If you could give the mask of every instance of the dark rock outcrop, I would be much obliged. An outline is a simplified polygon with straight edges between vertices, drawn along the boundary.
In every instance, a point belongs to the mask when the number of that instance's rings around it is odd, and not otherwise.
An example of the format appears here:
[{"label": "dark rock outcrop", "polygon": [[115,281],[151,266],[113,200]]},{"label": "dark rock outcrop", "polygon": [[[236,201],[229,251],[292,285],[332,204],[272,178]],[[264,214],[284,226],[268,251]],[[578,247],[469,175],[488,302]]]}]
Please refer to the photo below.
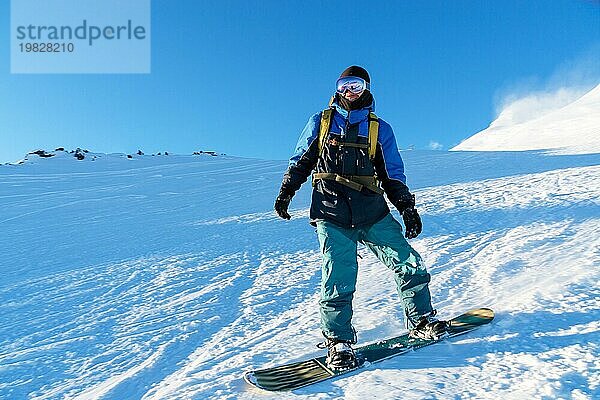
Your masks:
[{"label": "dark rock outcrop", "polygon": [[45,158],[52,157],[55,155],[51,153],[48,153],[44,150],[39,149],[41,150],[37,150],[27,153],[30,154],[37,155],[40,157]]},{"label": "dark rock outcrop", "polygon": [[82,160],[85,159],[85,154],[83,153],[87,153],[87,150],[83,150],[79,148],[77,148],[74,153],[74,157],[78,160]]}]

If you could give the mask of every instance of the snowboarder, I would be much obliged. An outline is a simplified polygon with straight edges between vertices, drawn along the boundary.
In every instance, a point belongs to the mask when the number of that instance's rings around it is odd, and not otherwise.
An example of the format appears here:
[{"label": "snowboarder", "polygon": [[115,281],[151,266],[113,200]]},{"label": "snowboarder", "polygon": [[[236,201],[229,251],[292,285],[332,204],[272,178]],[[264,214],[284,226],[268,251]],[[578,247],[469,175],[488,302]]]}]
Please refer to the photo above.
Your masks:
[{"label": "snowboarder", "polygon": [[[290,219],[288,208],[293,196],[312,173],[313,190],[310,211],[311,224],[315,226],[323,256],[320,301],[321,329],[328,349],[327,361],[329,368],[346,369],[356,367],[356,358],[351,345],[356,344],[356,332],[351,324],[353,299],[357,276],[357,242],[363,243],[393,272],[406,317],[406,324],[411,336],[426,339],[438,339],[447,330],[447,322],[435,319],[436,312],[432,307],[429,289],[430,276],[423,264],[421,257],[409,244],[405,238],[412,239],[421,234],[422,222],[415,206],[415,199],[407,187],[403,164],[391,126],[374,114],[374,100],[370,88],[370,76],[364,68],[350,65],[340,76],[329,108],[312,116],[303,130],[282,182],[281,188],[275,203],[275,210],[281,218]],[[383,193],[401,214],[406,228],[403,237],[402,226],[391,214]]]}]

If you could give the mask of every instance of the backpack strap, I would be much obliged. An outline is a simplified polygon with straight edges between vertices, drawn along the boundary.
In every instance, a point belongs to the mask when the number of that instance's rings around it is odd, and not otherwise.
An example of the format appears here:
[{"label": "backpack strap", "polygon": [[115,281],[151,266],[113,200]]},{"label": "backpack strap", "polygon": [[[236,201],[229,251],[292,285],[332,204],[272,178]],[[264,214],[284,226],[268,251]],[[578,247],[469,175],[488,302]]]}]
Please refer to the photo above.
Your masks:
[{"label": "backpack strap", "polygon": [[321,118],[319,135],[318,140],[318,151],[320,157],[322,153],[325,145],[331,124],[331,120],[333,113],[333,108],[329,108],[322,111]]},{"label": "backpack strap", "polygon": [[368,152],[369,156],[369,159],[373,162],[375,158],[378,139],[379,123],[378,118],[375,113],[369,111],[369,118],[368,116],[369,123],[368,142],[369,148]]},{"label": "backpack strap", "polygon": [[[376,114],[372,112],[369,112],[368,121],[369,121],[368,134],[368,152],[370,161],[374,161],[376,154],[376,150],[378,138],[379,124],[378,118]],[[329,108],[322,111],[318,142],[319,156],[321,155],[328,135],[331,124],[331,120],[334,108]]]},{"label": "backpack strap", "polygon": [[344,176],[334,173],[313,173],[313,186],[315,186],[317,180],[330,180],[335,181],[343,185],[360,192],[364,187],[378,194],[383,194],[384,190],[380,188],[378,180],[373,176]]},{"label": "backpack strap", "polygon": [[[318,180],[332,180],[358,191],[366,188],[381,195],[385,192],[380,187],[379,182],[375,176],[343,176],[333,173],[314,173],[313,174],[313,187]],[[368,140],[367,144],[350,143],[343,142],[338,144],[341,146],[364,148],[368,149],[369,159],[373,162],[375,158],[378,138],[379,124],[378,118],[373,112],[369,112],[368,119]],[[331,107],[322,111],[318,141],[319,158],[321,156],[327,140],[334,110],[335,108]]]}]

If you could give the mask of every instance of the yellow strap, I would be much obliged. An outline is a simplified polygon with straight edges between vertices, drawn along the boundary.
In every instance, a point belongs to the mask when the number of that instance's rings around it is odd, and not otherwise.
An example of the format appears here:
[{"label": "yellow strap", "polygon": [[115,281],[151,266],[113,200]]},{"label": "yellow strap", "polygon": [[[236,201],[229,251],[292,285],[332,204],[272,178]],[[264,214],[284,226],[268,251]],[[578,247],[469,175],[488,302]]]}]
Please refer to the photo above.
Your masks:
[{"label": "yellow strap", "polygon": [[328,135],[331,122],[331,118],[333,111],[332,107],[323,111],[321,117],[320,129],[319,133],[318,144],[319,156],[321,155]]},{"label": "yellow strap", "polygon": [[[378,138],[379,123],[378,118],[375,113],[371,112],[369,114],[369,124],[368,149],[369,159],[373,162],[375,158]],[[321,155],[326,142],[331,124],[331,118],[334,110],[330,108],[322,111],[318,143],[319,156]]]},{"label": "yellow strap", "polygon": [[[318,179],[322,179],[329,180],[333,180],[359,191],[364,187],[380,194],[384,193],[379,184],[375,176],[371,177],[355,176],[346,177],[333,173],[313,173],[313,187]],[[374,113],[370,112],[368,118],[369,120],[368,145],[369,160],[374,161],[376,153],[376,149],[378,138],[379,123],[378,118]],[[331,118],[333,114],[333,107],[323,111],[321,115],[320,127],[318,141],[318,146],[319,156],[321,156],[323,150],[328,136],[331,123]],[[355,144],[351,144],[343,143],[350,147],[362,147],[365,145]]]},{"label": "yellow strap", "polygon": [[368,140],[369,148],[369,157],[372,162],[375,158],[378,138],[378,134],[379,126],[378,118],[373,112],[369,112],[369,136]]}]

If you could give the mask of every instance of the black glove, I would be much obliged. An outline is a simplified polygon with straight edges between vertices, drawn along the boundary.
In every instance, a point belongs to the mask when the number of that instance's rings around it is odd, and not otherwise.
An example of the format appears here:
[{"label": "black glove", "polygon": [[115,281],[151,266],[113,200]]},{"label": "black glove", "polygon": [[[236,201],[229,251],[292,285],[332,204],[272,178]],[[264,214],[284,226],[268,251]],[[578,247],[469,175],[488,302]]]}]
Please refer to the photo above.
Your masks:
[{"label": "black glove", "polygon": [[402,214],[405,210],[414,208],[415,204],[415,196],[408,191],[408,189],[406,189],[405,193],[402,194],[399,198],[395,200],[394,205],[396,207],[400,214]]},{"label": "black glove", "polygon": [[293,195],[281,190],[275,202],[274,208],[277,213],[281,218],[289,220],[291,217],[288,212],[288,208],[291,201]]},{"label": "black glove", "polygon": [[414,208],[409,208],[404,210],[402,214],[403,220],[406,228],[405,235],[406,238],[411,239],[416,238],[422,231],[422,222],[416,208],[412,207]]}]

